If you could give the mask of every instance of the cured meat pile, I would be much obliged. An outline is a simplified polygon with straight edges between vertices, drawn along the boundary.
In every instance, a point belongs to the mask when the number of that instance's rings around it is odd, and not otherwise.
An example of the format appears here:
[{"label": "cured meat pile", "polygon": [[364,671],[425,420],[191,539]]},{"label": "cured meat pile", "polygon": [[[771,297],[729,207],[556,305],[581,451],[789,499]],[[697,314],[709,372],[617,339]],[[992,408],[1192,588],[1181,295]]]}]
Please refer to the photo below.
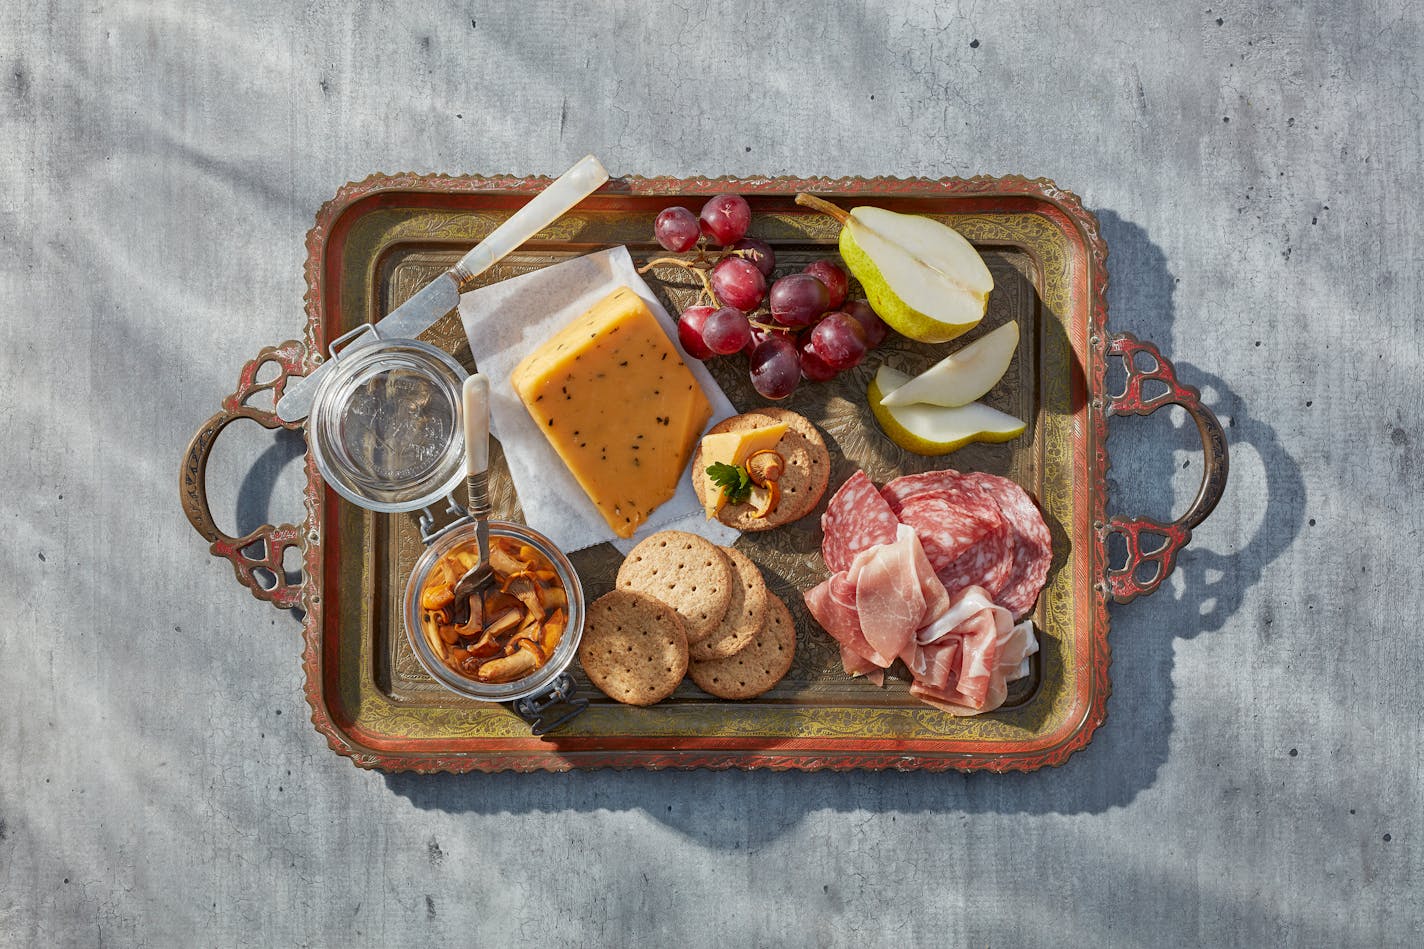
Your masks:
[{"label": "cured meat pile", "polygon": [[900,658],[914,677],[909,691],[921,700],[957,715],[971,715],[993,710],[1006,699],[1007,683],[1028,674],[1027,657],[1038,651],[1031,622],[1013,623],[1031,610],[1046,579],[1052,552],[1048,529],[1032,499],[1017,484],[997,475],[941,470],[899,478],[878,489],[862,471],[849,478],[832,499],[822,520],[822,554],[832,576],[803,595],[810,613],[839,642],[845,671],[883,683],[883,670]]}]

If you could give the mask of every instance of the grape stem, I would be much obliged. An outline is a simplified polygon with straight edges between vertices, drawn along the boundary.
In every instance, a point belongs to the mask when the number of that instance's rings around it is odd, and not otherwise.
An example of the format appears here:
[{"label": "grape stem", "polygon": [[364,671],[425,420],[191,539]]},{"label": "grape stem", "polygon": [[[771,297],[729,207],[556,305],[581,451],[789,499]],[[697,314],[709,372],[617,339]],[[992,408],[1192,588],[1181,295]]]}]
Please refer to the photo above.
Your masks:
[{"label": "grape stem", "polygon": [[659,264],[679,266],[690,269],[710,270],[723,260],[732,257],[747,259],[754,252],[748,249],[727,249],[710,253],[703,247],[699,246],[696,255],[690,259],[665,256],[649,260],[638,272],[642,275],[654,266]]},{"label": "grape stem", "polygon": [[644,274],[653,268],[660,265],[677,266],[686,269],[699,271],[709,269],[705,267],[699,267],[696,261],[689,261],[675,257],[657,257],[649,260],[641,267],[636,270],[640,274]]},{"label": "grape stem", "polygon": [[693,273],[698,277],[702,284],[704,293],[712,300],[715,307],[720,309],[722,305],[712,288],[707,273],[707,268],[697,266],[693,263],[674,257],[660,257],[649,260],[644,266],[637,268],[637,273],[641,275],[647,273],[655,267],[661,265],[677,266]]},{"label": "grape stem", "polygon": [[717,309],[721,309],[723,305],[712,289],[707,272],[722,260],[730,257],[749,258],[753,252],[747,249],[730,249],[717,252],[709,255],[705,247],[699,245],[697,254],[691,261],[676,257],[660,257],[649,260],[636,271],[642,276],[658,265],[676,266],[695,273],[703,284],[703,291]]},{"label": "grape stem", "polygon": [[807,193],[798,193],[795,199],[796,203],[824,213],[834,218],[844,227],[849,221],[851,215],[841,208],[817,196]]}]

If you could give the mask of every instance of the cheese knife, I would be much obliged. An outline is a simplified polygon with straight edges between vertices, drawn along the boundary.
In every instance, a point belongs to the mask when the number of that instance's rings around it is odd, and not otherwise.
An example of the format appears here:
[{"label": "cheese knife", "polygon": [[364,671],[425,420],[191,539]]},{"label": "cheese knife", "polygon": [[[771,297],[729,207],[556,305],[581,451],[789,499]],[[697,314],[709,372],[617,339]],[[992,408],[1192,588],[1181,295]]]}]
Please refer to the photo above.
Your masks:
[{"label": "cheese knife", "polygon": [[[400,338],[413,339],[456,306],[463,287],[566,213],[608,180],[609,174],[595,156],[587,155],[512,215],[446,272],[435,279],[371,327],[361,327],[348,342],[345,336],[331,342],[333,347],[344,342],[346,352],[382,339]],[[276,413],[283,422],[293,422],[306,418],[310,412],[317,387],[326,370],[338,360],[331,357],[288,387],[276,407]]]}]

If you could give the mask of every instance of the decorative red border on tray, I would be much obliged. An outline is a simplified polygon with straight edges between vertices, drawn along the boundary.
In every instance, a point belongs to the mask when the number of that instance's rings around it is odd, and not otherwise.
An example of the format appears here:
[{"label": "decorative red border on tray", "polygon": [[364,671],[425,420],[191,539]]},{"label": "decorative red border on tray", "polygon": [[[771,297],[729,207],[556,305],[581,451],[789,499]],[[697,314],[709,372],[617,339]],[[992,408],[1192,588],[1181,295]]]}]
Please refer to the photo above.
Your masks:
[{"label": "decorative red border on tray", "polygon": [[[1092,610],[1091,629],[1093,650],[1091,703],[1078,720],[1047,741],[1007,743],[993,754],[950,752],[922,747],[927,743],[898,740],[813,740],[777,743],[784,751],[754,750],[755,740],[683,739],[686,750],[560,750],[536,739],[507,743],[508,749],[460,754],[388,753],[361,746],[335,722],[322,696],[326,669],[321,647],[324,618],[325,540],[336,542],[335,525],[323,517],[333,499],[307,455],[305,584],[302,664],[306,699],[312,710],[311,721],[336,753],[350,758],[358,767],[394,772],[565,771],[577,768],[824,770],[951,770],[1028,771],[1060,764],[1087,744],[1106,716],[1111,658],[1103,544],[1091,543]],[[732,192],[746,194],[791,194],[803,190],[844,195],[1037,198],[1057,207],[1075,227],[1088,254],[1089,306],[1086,361],[1087,406],[1094,449],[1091,490],[1079,483],[1091,500],[1090,516],[1095,538],[1104,521],[1108,470],[1107,421],[1104,398],[1107,337],[1107,247],[1094,216],[1075,195],[1047,179],[1016,176],[959,178],[683,178],[637,176],[613,179],[588,200],[595,203],[601,195],[670,196]],[[357,203],[384,192],[432,192],[438,194],[525,194],[541,190],[552,180],[546,177],[417,175],[376,175],[344,185],[319,211],[307,236],[305,362],[308,372],[318,364],[325,347],[324,315],[331,304],[321,272],[342,218]]]}]

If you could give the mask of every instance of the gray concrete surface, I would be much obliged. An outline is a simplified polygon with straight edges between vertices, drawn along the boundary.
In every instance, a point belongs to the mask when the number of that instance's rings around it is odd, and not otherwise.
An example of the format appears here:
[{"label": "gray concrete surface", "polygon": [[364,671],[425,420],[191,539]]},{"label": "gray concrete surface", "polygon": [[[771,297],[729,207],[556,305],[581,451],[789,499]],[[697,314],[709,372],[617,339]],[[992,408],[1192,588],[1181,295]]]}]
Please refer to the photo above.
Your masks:
[{"label": "gray concrete surface", "polygon": [[[1411,945],[1423,938],[1419,668],[1420,420],[1421,12],[1409,3],[886,3],[528,4],[38,3],[8,1],[0,30],[0,513],[0,945],[798,945]],[[553,173],[590,150],[618,174],[1043,174],[1078,192],[1100,216],[1112,251],[1111,324],[1157,340],[1229,423],[1234,471],[1226,498],[1188,550],[1168,590],[1114,612],[1114,694],[1097,740],[1062,768],[1028,775],[604,773],[551,776],[381,777],[334,757],[308,723],[300,690],[298,621],[250,599],[182,519],[174,484],[181,448],[259,347],[296,334],[301,321],[303,237],[315,210],[341,183],[377,171]],[[1180,417],[1115,424],[1114,508],[1166,515],[1194,492],[1200,457]],[[299,444],[251,433],[219,444],[225,522],[295,515]],[[239,487],[256,469],[273,504],[255,513]]]}]

